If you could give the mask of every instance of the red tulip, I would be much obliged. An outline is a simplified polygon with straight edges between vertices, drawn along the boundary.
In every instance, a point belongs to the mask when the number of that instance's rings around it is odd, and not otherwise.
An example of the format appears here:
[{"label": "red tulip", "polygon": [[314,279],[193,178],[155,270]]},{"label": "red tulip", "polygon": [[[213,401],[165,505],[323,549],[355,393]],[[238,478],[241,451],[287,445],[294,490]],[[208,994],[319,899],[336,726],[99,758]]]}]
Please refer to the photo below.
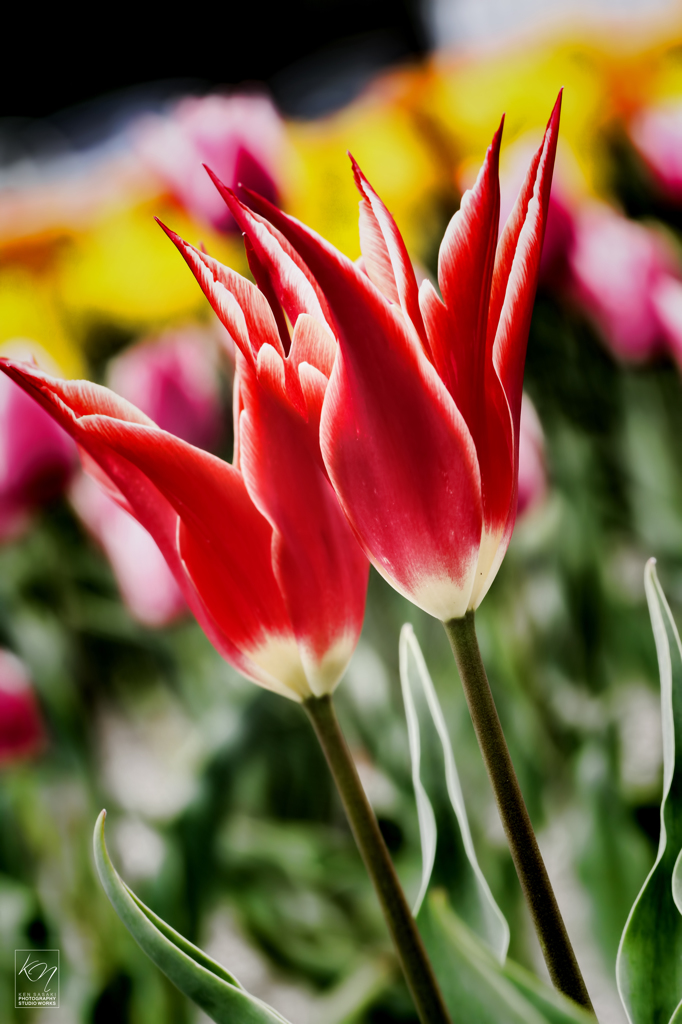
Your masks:
[{"label": "red tulip", "polygon": [[42,716],[27,670],[21,661],[8,651],[0,649],[0,766],[17,760],[36,755],[45,746],[46,736]]},{"label": "red tulip", "polygon": [[236,667],[259,684],[297,700],[330,692],[341,676],[359,636],[363,618],[368,566],[325,476],[319,449],[318,423],[336,347],[314,287],[281,246],[270,246],[288,293],[285,308],[294,331],[290,342],[281,309],[276,317],[263,293],[243,278],[176,238],[188,259],[194,263],[239,350],[235,383],[236,454],[232,466],[158,428],[138,409],[105,388],[84,381],[66,382],[51,378],[31,365],[2,360],[0,367],[36,399],[75,438],[84,454],[84,465],[154,537],[197,618],[219,651]]},{"label": "red tulip", "polygon": [[75,449],[72,441],[57,424],[10,380],[1,377],[0,382],[0,540],[15,538],[28,525],[31,515],[36,509],[58,497],[67,485],[75,464]]},{"label": "red tulip", "polygon": [[[354,174],[360,193],[360,235],[366,273],[312,231],[251,193],[250,204],[288,241],[323,294],[340,344],[321,414],[321,450],[330,479],[354,531],[375,566],[397,590],[444,622],[478,606],[495,576],[509,542],[516,516],[519,431],[525,350],[537,281],[557,139],[560,105],[558,99],[541,146],[532,161],[516,203],[498,243],[499,206],[498,163],[501,129],[496,133],[474,188],[466,193],[444,236],[439,257],[440,296],[428,280],[418,289],[413,268],[392,216],[354,163]],[[241,205],[223,189],[234,215]],[[278,287],[288,286],[283,273]]]}]

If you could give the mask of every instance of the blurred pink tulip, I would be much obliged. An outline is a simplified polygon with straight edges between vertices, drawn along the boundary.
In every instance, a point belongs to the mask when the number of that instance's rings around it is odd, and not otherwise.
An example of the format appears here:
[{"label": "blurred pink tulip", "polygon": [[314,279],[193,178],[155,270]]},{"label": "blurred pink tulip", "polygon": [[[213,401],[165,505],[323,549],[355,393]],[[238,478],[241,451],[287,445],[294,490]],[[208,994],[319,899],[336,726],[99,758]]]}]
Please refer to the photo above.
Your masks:
[{"label": "blurred pink tulip", "polygon": [[668,350],[682,370],[682,281],[667,275],[663,275],[656,285],[652,295],[652,301],[660,322]]},{"label": "blurred pink tulip", "polygon": [[278,193],[278,178],[284,144],[283,124],[275,108],[267,96],[246,94],[229,96],[211,95],[201,98],[187,98],[179,102],[168,117],[148,116],[137,123],[135,130],[139,152],[162,179],[179,202],[193,215],[220,230],[237,231],[236,224],[211,182],[202,165],[207,163],[221,179],[241,196],[241,184],[275,201]]},{"label": "blurred pink tulip", "polygon": [[676,102],[648,108],[640,112],[632,121],[630,127],[631,139],[645,161],[662,191],[672,200],[682,201],[682,103]]},{"label": "blurred pink tulip", "polygon": [[38,507],[55,499],[65,488],[75,466],[76,450],[72,440],[22,389],[5,377],[0,382],[0,541],[17,537],[28,525],[31,515]]},{"label": "blurred pink tulip", "polygon": [[209,449],[215,446],[221,434],[222,417],[218,379],[217,351],[212,338],[198,328],[192,327],[166,333],[158,338],[142,342],[127,350],[109,365],[107,382],[109,387],[143,411],[161,428],[198,447]]},{"label": "blurred pink tulip", "polygon": [[519,450],[518,495],[517,518],[521,518],[524,514],[539,505],[543,500],[547,491],[547,477],[544,448],[544,436],[541,424],[534,406],[525,393],[522,400],[520,423]]},{"label": "blurred pink tulip", "polygon": [[46,741],[46,734],[40,710],[27,669],[16,656],[5,650],[0,649],[0,765],[5,765],[24,758],[36,755],[44,748]]},{"label": "blurred pink tulip", "polygon": [[149,627],[160,627],[174,620],[186,610],[186,603],[172,573],[153,538],[129,513],[122,508],[88,475],[80,473],[71,487],[70,496],[74,508],[88,530],[100,545],[107,556],[117,581],[122,598],[134,618]]},{"label": "blurred pink tulip", "polygon": [[654,297],[662,282],[675,276],[677,271],[674,258],[661,236],[644,225],[631,221],[605,205],[589,204],[582,208],[576,222],[576,235],[571,257],[572,288],[575,298],[593,319],[610,348],[617,357],[630,361],[641,361],[662,350],[666,335]]}]

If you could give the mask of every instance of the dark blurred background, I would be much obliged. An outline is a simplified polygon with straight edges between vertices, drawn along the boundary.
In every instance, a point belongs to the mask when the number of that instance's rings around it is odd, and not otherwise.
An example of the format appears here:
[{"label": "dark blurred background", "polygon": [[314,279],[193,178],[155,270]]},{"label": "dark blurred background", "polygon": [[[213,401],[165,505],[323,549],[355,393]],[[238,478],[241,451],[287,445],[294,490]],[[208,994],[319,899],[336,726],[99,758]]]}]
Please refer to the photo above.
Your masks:
[{"label": "dark blurred background", "polygon": [[285,3],[226,3],[202,9],[199,16],[187,6],[172,10],[156,5],[128,5],[99,8],[86,14],[64,5],[45,6],[38,16],[31,4],[12,4],[3,16],[3,35],[13,45],[5,47],[0,69],[0,115],[15,117],[44,117],[108,93],[134,88],[135,93],[161,96],[170,89],[190,87],[199,91],[249,82],[266,82],[284,113],[308,116],[319,113],[314,94],[324,86],[327,108],[347,102],[373,72],[392,62],[427,51],[427,33],[420,0],[291,0]]}]

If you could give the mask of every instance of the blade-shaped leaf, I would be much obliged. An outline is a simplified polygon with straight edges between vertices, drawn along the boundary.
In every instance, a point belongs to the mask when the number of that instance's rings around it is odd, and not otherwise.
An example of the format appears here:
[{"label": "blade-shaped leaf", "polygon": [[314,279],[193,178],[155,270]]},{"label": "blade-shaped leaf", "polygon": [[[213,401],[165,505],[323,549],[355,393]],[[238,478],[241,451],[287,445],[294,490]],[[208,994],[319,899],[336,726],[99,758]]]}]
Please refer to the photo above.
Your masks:
[{"label": "blade-shaped leaf", "polygon": [[631,1024],[664,1024],[680,1016],[676,1011],[682,999],[682,917],[673,900],[674,871],[682,843],[682,648],[677,628],[657,577],[654,559],[650,559],[645,570],[645,588],[654,635],[660,671],[664,770],[660,840],[656,860],[632,908],[622,935],[617,962],[617,979],[619,991]]},{"label": "blade-shaped leaf", "polygon": [[[406,712],[413,781],[418,812],[423,862],[421,887],[413,912],[417,914],[428,888],[435,860],[437,837],[434,811],[421,777],[421,733],[435,727],[442,752],[442,773],[445,778],[448,796],[457,822],[455,831],[461,845],[457,885],[449,894],[456,912],[490,948],[502,964],[505,959],[509,942],[509,929],[505,918],[495,901],[478,863],[470,830],[452,747],[441,706],[412,626],[405,624],[402,629],[400,639],[400,676]],[[415,695],[424,695],[426,708],[423,701],[415,701]],[[430,723],[424,719],[430,715]]]},{"label": "blade-shaped leaf", "polygon": [[94,835],[94,853],[97,870],[103,887],[117,914],[145,953],[185,995],[195,1002],[217,1024],[287,1024],[286,1020],[276,1011],[244,990],[236,979],[224,968],[176,932],[142,903],[120,878],[112,864],[105,844],[104,827],[106,812],[102,811],[96,823]]},{"label": "blade-shaped leaf", "polygon": [[519,965],[508,960],[502,966],[488,948],[452,910],[443,891],[429,892],[418,918],[419,927],[440,984],[453,1024],[583,1024],[595,1024],[595,1018]]}]

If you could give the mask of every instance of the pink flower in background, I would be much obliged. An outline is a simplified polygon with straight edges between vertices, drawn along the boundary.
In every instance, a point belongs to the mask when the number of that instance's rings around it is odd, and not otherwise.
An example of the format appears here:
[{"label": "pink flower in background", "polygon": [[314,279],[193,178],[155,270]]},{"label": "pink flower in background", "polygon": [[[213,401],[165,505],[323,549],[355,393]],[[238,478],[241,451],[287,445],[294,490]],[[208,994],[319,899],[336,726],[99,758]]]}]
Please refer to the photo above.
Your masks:
[{"label": "pink flower in background", "polygon": [[551,193],[544,241],[540,267],[540,282],[545,286],[562,288],[570,277],[570,262],[576,234],[574,209],[560,188],[554,185]]},{"label": "pink flower in background", "polygon": [[5,765],[17,760],[36,755],[44,748],[46,741],[46,734],[40,710],[27,669],[16,656],[5,650],[0,649],[0,765]]},{"label": "pink flower in background", "polygon": [[525,393],[522,398],[520,422],[517,518],[521,517],[541,503],[546,495],[547,489],[547,474],[545,461],[544,436],[541,424],[534,406]]},{"label": "pink flower in background", "polygon": [[67,434],[10,379],[3,377],[0,381],[0,541],[17,537],[28,525],[32,513],[42,505],[55,499],[63,492],[74,469],[76,456],[75,446]]},{"label": "pink flower in background", "polygon": [[652,293],[652,300],[668,350],[682,370],[682,281],[668,275],[662,275]]},{"label": "pink flower in background", "polygon": [[80,473],[69,490],[73,507],[86,527],[105,552],[115,575],[122,598],[132,615],[145,626],[158,627],[168,624],[186,611],[187,606],[181,591],[158,546],[147,530],[122,508],[88,475]]},{"label": "pink flower in background", "polygon": [[632,121],[630,127],[631,139],[648,166],[662,191],[670,198],[677,201],[682,200],[682,104],[677,103],[651,107],[640,112]]},{"label": "pink flower in background", "polygon": [[143,411],[161,428],[198,447],[212,449],[220,438],[222,423],[216,346],[206,332],[194,326],[165,333],[157,338],[144,341],[128,349],[108,366],[107,386]]},{"label": "pink flower in background", "polygon": [[150,116],[139,121],[135,130],[139,150],[146,162],[156,171],[179,202],[193,215],[220,230],[237,231],[236,224],[202,167],[207,163],[224,182],[241,194],[240,183],[275,201],[278,193],[278,182],[284,147],[284,134],[282,122],[271,101],[263,95],[210,95],[202,98],[187,98],[179,102],[168,117]]},{"label": "pink flower in background", "polygon": [[660,351],[666,338],[655,297],[661,283],[675,277],[677,272],[674,259],[663,239],[655,232],[643,225],[630,220],[605,205],[589,204],[582,208],[576,221],[576,235],[571,257],[572,290],[577,301],[593,319],[613,353],[624,360],[641,361]]}]

